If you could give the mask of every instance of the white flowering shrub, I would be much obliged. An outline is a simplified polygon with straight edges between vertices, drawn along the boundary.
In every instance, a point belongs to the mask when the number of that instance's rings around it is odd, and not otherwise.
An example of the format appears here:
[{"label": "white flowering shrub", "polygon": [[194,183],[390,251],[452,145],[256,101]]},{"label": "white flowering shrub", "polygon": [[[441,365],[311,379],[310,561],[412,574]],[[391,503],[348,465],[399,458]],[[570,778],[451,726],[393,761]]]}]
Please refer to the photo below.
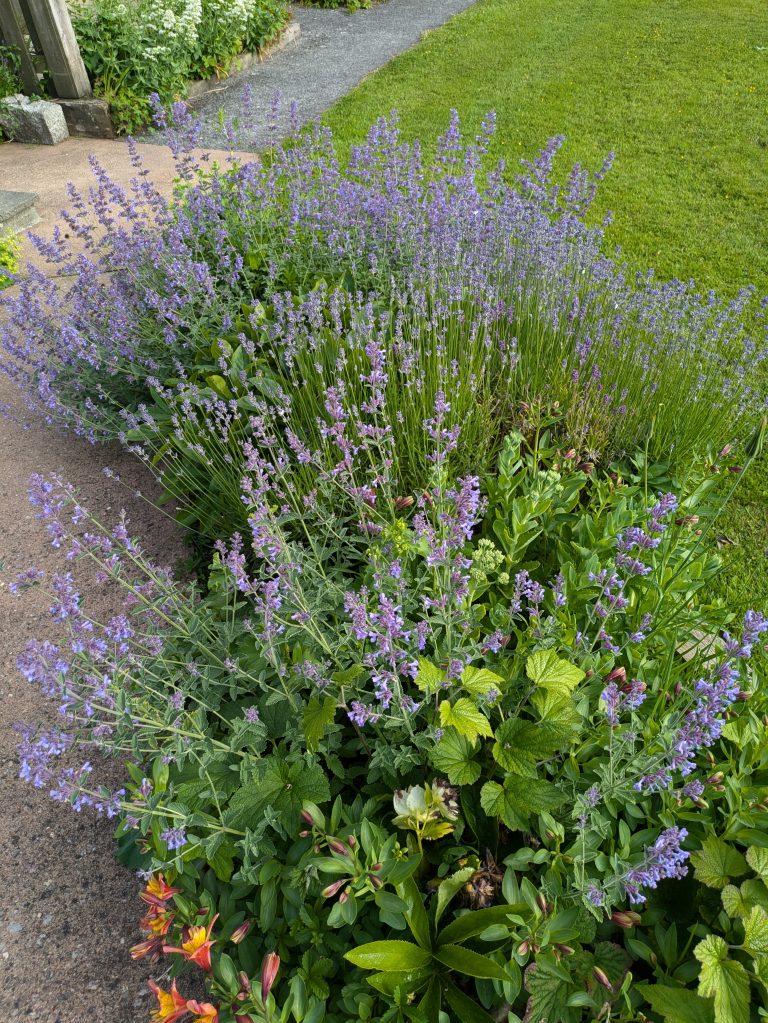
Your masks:
[{"label": "white flowering shrub", "polygon": [[108,100],[117,131],[131,132],[150,120],[149,96],[155,92],[165,104],[183,96],[189,79],[227,73],[234,57],[244,50],[256,50],[276,34],[288,18],[286,0],[82,0],[70,0],[73,23],[82,55],[96,94]]}]

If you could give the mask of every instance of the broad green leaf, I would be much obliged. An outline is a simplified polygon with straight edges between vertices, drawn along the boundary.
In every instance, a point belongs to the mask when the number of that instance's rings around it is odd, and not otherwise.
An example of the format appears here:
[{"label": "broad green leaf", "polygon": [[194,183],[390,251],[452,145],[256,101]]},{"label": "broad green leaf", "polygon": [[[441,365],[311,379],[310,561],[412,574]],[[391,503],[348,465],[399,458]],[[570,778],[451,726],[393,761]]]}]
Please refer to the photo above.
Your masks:
[{"label": "broad green leaf", "polygon": [[449,903],[465,884],[476,872],[475,868],[471,866],[463,868],[441,881],[437,891],[437,898],[435,916],[435,926],[438,923]]},{"label": "broad green leaf", "polygon": [[747,863],[744,857],[738,850],[716,836],[710,836],[703,841],[701,850],[691,853],[690,859],[695,869],[695,877],[708,887],[722,889],[727,885],[731,878],[743,875],[747,870]]},{"label": "broad green leaf", "polygon": [[740,888],[733,884],[729,884],[721,891],[721,899],[724,910],[732,918],[744,916],[748,913],[750,907],[744,898]]},{"label": "broad green leaf", "polygon": [[747,849],[746,858],[748,864],[760,877],[764,881],[768,882],[768,849],[752,846]]},{"label": "broad green leaf", "polygon": [[526,1023],[555,1023],[567,1018],[567,1002],[573,987],[556,976],[545,970],[542,963],[533,963],[525,972],[525,987],[530,996],[526,1008],[525,1019]]},{"label": "broad green leaf", "polygon": [[663,1017],[664,1023],[714,1023],[714,1006],[712,1000],[703,998],[692,991],[682,988],[672,988],[657,984],[640,984],[635,988],[646,1000],[654,1011]]},{"label": "broad green leaf", "polygon": [[525,830],[531,815],[559,807],[565,800],[564,794],[552,783],[538,779],[522,778],[511,775],[506,778],[503,786],[493,782],[486,782],[481,791],[481,807],[488,816],[497,816],[512,830]]},{"label": "broad green leaf", "polygon": [[405,902],[407,907],[404,914],[408,925],[417,942],[423,948],[428,950],[431,946],[431,938],[429,924],[421,893],[412,876],[396,886],[397,895]]},{"label": "broad green leaf", "polygon": [[491,692],[495,690],[500,692],[506,681],[500,676],[485,668],[480,669],[469,666],[463,670],[461,677],[461,683],[464,688],[474,695],[486,696]]},{"label": "broad green leaf", "polygon": [[336,711],[336,700],[328,695],[321,700],[313,696],[305,708],[303,716],[303,726],[307,747],[310,752],[315,752],[328,727],[333,723]]},{"label": "broad green leaf", "polygon": [[728,946],[720,936],[710,934],[695,947],[694,954],[701,964],[698,990],[700,995],[714,998],[714,1009],[715,1023],[744,1023],[749,1019],[750,987],[749,977],[743,965],[739,962],[728,958]]},{"label": "broad green leaf", "polygon": [[499,905],[468,912],[446,925],[437,937],[437,945],[450,944],[460,944],[481,933],[490,926],[501,924],[510,924],[509,915],[518,915],[529,916],[531,912],[528,906],[522,902],[517,904]]},{"label": "broad green leaf", "polygon": [[461,735],[467,737],[473,744],[479,735],[488,736],[492,735],[492,729],[490,723],[483,713],[467,698],[459,698],[453,706],[449,701],[443,701],[440,705],[440,719],[443,727],[453,726]]},{"label": "broad green leaf", "polygon": [[584,677],[584,672],[580,669],[566,660],[560,659],[552,649],[538,652],[528,657],[526,664],[526,672],[528,676],[537,686],[564,695],[572,692]]},{"label": "broad green leaf", "polygon": [[378,970],[384,972],[408,972],[420,969],[428,965],[432,958],[430,952],[411,942],[398,940],[371,941],[344,954],[344,958],[362,969]]},{"label": "broad green leaf", "polygon": [[435,959],[452,970],[465,976],[503,981],[507,979],[506,971],[498,964],[486,956],[454,944],[440,944],[433,953]]},{"label": "broad green leaf", "polygon": [[330,797],[328,782],[324,772],[318,764],[308,764],[303,760],[290,764],[276,756],[259,761],[258,779],[240,789],[234,794],[224,815],[226,826],[238,829],[258,826],[262,819],[262,810],[269,805],[282,814],[293,816],[298,815],[305,801],[320,803],[327,801]]},{"label": "broad green leaf", "polygon": [[441,738],[430,754],[430,758],[433,765],[437,770],[445,774],[450,782],[455,785],[471,785],[479,778],[481,771],[480,764],[471,758],[475,748],[466,737],[453,730],[449,730]]},{"label": "broad green leaf", "polygon": [[367,978],[368,983],[377,990],[392,997],[396,988],[400,987],[403,991],[408,993],[418,990],[433,974],[432,966],[428,965],[417,970],[402,972],[384,972],[375,974]]},{"label": "broad green leaf", "polygon": [[223,398],[229,400],[234,396],[225,379],[220,374],[211,374],[206,377],[206,383],[218,394]]},{"label": "broad green leaf", "polygon": [[569,731],[553,723],[527,721],[518,719],[504,721],[496,730],[493,755],[497,762],[507,771],[527,777],[533,778],[537,777],[536,762],[546,757],[563,746],[568,741]]},{"label": "broad green leaf", "polygon": [[446,1000],[458,1019],[465,1023],[494,1023],[493,1017],[489,1016],[475,1000],[470,998],[449,981],[443,985],[443,993]]},{"label": "broad green leaf", "polygon": [[446,676],[445,672],[424,658],[420,658],[418,662],[418,671],[415,680],[416,685],[428,695],[432,695],[441,688]]},{"label": "broad green leaf", "polygon": [[768,914],[764,908],[758,905],[751,908],[748,915],[744,921],[744,948],[751,956],[755,957],[768,955]]}]

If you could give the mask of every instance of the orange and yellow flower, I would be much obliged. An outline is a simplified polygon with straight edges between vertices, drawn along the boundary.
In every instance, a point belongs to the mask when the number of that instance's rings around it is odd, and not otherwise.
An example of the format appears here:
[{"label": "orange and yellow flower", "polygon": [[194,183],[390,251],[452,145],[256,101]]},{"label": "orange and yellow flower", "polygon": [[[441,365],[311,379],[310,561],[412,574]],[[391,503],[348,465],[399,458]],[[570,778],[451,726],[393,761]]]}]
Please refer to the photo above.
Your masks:
[{"label": "orange and yellow flower", "polygon": [[129,950],[130,957],[135,961],[149,956],[152,963],[158,961],[162,950],[163,941],[161,935],[155,935],[131,947]]},{"label": "orange and yellow flower", "polygon": [[219,1017],[218,1008],[210,1003],[202,1003],[197,1001],[189,1000],[187,1004],[188,1009],[197,1015],[190,1023],[218,1023]]},{"label": "orange and yellow flower", "polygon": [[187,1000],[177,991],[175,979],[172,983],[170,991],[166,991],[158,986],[155,982],[150,980],[149,985],[158,1000],[158,1007],[151,1016],[152,1023],[174,1023],[189,1012]]},{"label": "orange and yellow flower", "polygon": [[164,907],[164,904],[175,894],[179,893],[181,889],[170,886],[166,884],[163,874],[159,874],[150,879],[145,888],[140,894],[140,898],[151,906],[156,907]]},{"label": "orange and yellow flower", "polygon": [[164,952],[174,952],[180,954],[189,961],[193,962],[207,972],[211,970],[210,948],[215,944],[215,940],[210,940],[210,933],[218,915],[217,913],[210,922],[207,928],[203,926],[193,925],[186,929],[186,940],[182,941],[181,947],[167,946],[162,947]]},{"label": "orange and yellow flower", "polygon": [[153,906],[140,922],[140,926],[146,931],[158,936],[163,936],[167,934],[176,915],[169,911],[161,911]]}]

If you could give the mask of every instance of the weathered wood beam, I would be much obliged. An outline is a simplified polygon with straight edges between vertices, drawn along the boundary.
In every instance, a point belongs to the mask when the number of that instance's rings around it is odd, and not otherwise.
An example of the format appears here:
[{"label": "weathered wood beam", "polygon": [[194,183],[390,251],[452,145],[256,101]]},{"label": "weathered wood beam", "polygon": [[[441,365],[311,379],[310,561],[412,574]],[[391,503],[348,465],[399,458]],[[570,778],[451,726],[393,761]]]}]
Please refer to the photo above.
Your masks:
[{"label": "weathered wood beam", "polygon": [[24,20],[17,0],[0,0],[0,33],[6,44],[17,49],[20,55],[20,73],[25,90],[32,95],[40,92],[39,79],[31,57],[23,30]]},{"label": "weathered wood beam", "polygon": [[56,94],[61,98],[71,99],[88,98],[92,93],[86,70],[78,46],[65,0],[26,0],[26,5],[33,29],[37,35],[50,72]]}]

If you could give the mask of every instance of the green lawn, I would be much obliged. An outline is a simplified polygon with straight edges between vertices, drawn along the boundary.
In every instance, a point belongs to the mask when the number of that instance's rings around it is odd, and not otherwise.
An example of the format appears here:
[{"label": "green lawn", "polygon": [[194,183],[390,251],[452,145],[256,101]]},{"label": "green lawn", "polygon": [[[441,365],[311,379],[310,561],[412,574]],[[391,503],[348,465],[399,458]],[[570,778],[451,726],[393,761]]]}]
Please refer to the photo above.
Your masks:
[{"label": "green lawn", "polygon": [[[564,169],[576,160],[596,168],[610,149],[617,153],[614,167],[602,188],[597,208],[615,213],[608,239],[634,267],[654,267],[661,277],[695,278],[701,287],[731,294],[747,282],[768,294],[768,16],[764,0],[481,0],[472,8],[373,75],[331,110],[325,119],[344,147],[358,141],[375,118],[397,108],[404,136],[431,142],[446,126],[450,107],[458,109],[466,131],[475,132],[486,112],[495,109],[499,123],[495,149],[514,171],[521,156],[530,156],[553,134],[568,136],[561,159]],[[737,543],[727,549],[731,568],[720,585],[736,609],[768,606],[768,459],[764,458],[745,483],[719,530]]]}]

